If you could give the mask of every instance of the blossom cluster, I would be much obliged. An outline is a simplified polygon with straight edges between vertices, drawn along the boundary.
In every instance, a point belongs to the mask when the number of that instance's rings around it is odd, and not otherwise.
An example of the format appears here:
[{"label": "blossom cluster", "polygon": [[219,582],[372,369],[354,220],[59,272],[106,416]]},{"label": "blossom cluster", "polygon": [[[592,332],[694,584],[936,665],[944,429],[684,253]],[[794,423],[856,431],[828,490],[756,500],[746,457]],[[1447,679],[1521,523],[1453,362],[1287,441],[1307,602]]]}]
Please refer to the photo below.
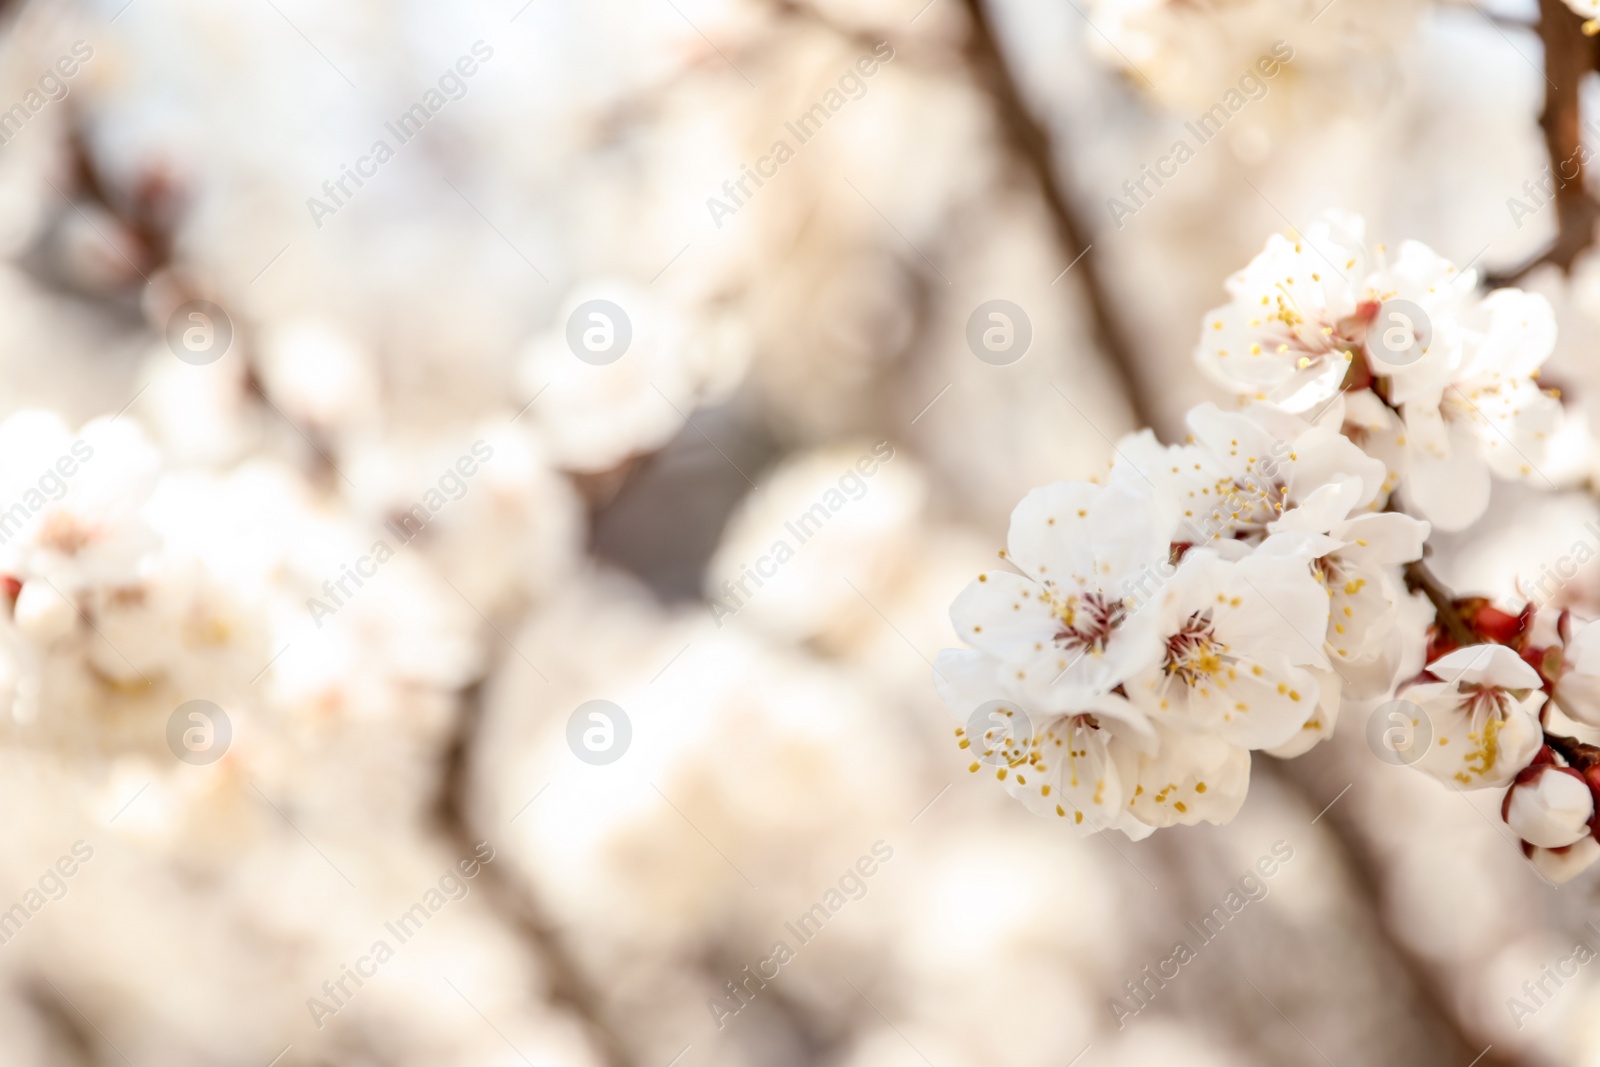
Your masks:
[{"label": "blossom cluster", "polygon": [[1291,758],[1330,736],[1344,701],[1370,708],[1401,688],[1415,728],[1430,740],[1413,764],[1454,788],[1507,787],[1506,815],[1541,868],[1560,874],[1600,858],[1588,772],[1600,786],[1600,751],[1544,732],[1538,712],[1558,682],[1574,693],[1575,717],[1600,723],[1600,631],[1580,630],[1567,654],[1564,640],[1535,640],[1532,609],[1514,617],[1479,600],[1454,600],[1414,576],[1432,528],[1462,530],[1487,509],[1491,475],[1527,479],[1562,422],[1559,397],[1536,379],[1555,342],[1554,314],[1543,297],[1511,288],[1480,295],[1474,278],[1419,242],[1368,250],[1360,218],[1331,214],[1296,239],[1279,237],[1227,283],[1229,302],[1205,315],[1196,361],[1240,397],[1236,412],[1205,402],[1187,414],[1188,442],[1162,446],[1148,429],[1121,439],[1104,479],[1037,488],[1013,512],[1004,571],[980,575],[951,607],[956,632],[973,647],[940,654],[934,683],[958,720],[957,739],[1033,810],[1069,819],[1085,833],[1116,827],[1136,839],[1166,825],[1228,821],[1243,803],[1253,751]]},{"label": "blossom cluster", "polygon": [[1405,504],[1441,530],[1460,531],[1482,516],[1488,504],[1492,475],[1521,480],[1534,477],[1562,416],[1559,397],[1538,385],[1539,369],[1552,353],[1556,338],[1555,314],[1543,296],[1509,288],[1479,295],[1474,270],[1462,271],[1420,242],[1405,241],[1392,257],[1384,246],[1367,249],[1361,219],[1331,214],[1294,240],[1275,235],[1261,254],[1226,282],[1230,301],[1206,315],[1195,357],[1204,372],[1237,394],[1293,412],[1319,409],[1336,395],[1345,394],[1345,433],[1368,453],[1385,461],[1392,483],[1403,483]]},{"label": "blossom cluster", "polygon": [[1600,797],[1600,748],[1560,732],[1562,722],[1577,728],[1600,727],[1600,621],[1578,622],[1565,612],[1553,617],[1530,607],[1513,616],[1472,597],[1456,601],[1447,609],[1462,619],[1457,633],[1474,643],[1454,647],[1455,639],[1445,632],[1434,634],[1428,667],[1401,694],[1423,741],[1414,765],[1450,786],[1461,790],[1502,789],[1501,816],[1522,841],[1524,852],[1549,880],[1566,881],[1600,859],[1600,844],[1595,837],[1597,802]]},{"label": "blossom cluster", "polygon": [[1005,560],[1016,569],[980,574],[951,608],[956,629],[974,648],[942,652],[934,682],[959,720],[991,707],[1000,712],[995,729],[958,728],[961,745],[975,749],[974,771],[999,754],[998,777],[1033,809],[1070,819],[1087,833],[1114,827],[1137,839],[1162,826],[1231,819],[1246,794],[1252,750],[1296,756],[1330,735],[1345,691],[1366,697],[1392,686],[1406,643],[1395,639],[1408,603],[1399,567],[1421,555],[1428,523],[1380,508],[1385,467],[1330,426],[1257,405],[1232,413],[1206,403],[1189,413],[1190,443],[1162,447],[1148,430],[1124,439],[1102,483],[1059,483],[1030,492],[1013,514]]}]

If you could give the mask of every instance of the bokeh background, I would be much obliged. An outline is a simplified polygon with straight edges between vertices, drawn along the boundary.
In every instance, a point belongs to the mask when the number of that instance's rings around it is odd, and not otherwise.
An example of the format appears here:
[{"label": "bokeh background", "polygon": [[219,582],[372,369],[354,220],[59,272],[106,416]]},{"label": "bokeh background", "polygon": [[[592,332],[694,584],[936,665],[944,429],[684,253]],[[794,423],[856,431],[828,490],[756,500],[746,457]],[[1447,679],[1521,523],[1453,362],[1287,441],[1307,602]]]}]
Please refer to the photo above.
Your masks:
[{"label": "bokeh background", "polygon": [[[1593,877],[1553,889],[1526,864],[1490,803],[1373,758],[1351,713],[1335,741],[1290,764],[1259,757],[1249,802],[1233,825],[1085,839],[1029,814],[968,765],[929,680],[952,598],[1003,544],[1009,509],[1033,486],[1102,470],[1116,436],[1147,424],[1170,439],[1193,402],[1220,398],[1189,360],[1201,316],[1264,241],[1335,208],[1363,213],[1374,241],[1421,240],[1475,270],[1513,274],[1557,239],[1557,208],[1528,191],[1552,162],[1538,117],[1555,93],[1600,116],[1588,68],[1551,77],[1549,20],[1578,20],[1559,4],[1382,0],[477,0],[460,3],[282,0],[33,0],[0,4],[0,499],[20,502],[76,439],[93,446],[64,493],[0,546],[12,609],[0,623],[0,1061],[8,1065],[626,1067],[1600,1064],[1600,965],[1551,983],[1543,971],[1600,942]],[[1575,442],[1558,457],[1560,492],[1504,487],[1482,526],[1444,543],[1435,567],[1460,589],[1513,599],[1518,581],[1592,537],[1591,454]],[[1599,386],[1600,272],[1587,221],[1572,251],[1521,276],[1557,306],[1562,345],[1550,368],[1580,426]],[[1293,55],[1151,196],[1123,191],[1282,43]],[[1277,847],[1293,858],[1203,947],[1190,929]],[[984,360],[968,341],[980,306],[999,299],[1026,328],[1026,348]],[[622,313],[629,341],[610,363],[573,347],[598,299]],[[1132,1016],[1110,1007],[1182,940],[1197,953]],[[202,761],[180,740],[196,699],[227,721]],[[774,979],[728,999],[782,939],[793,952]],[[1600,575],[1585,570],[1561,603],[1600,610]],[[786,526],[822,501],[829,520],[802,545]],[[820,903],[828,922],[804,942],[787,927]],[[1519,1017],[1506,1002],[1544,978],[1537,1012]],[[388,926],[421,904],[427,920],[402,941]]]}]

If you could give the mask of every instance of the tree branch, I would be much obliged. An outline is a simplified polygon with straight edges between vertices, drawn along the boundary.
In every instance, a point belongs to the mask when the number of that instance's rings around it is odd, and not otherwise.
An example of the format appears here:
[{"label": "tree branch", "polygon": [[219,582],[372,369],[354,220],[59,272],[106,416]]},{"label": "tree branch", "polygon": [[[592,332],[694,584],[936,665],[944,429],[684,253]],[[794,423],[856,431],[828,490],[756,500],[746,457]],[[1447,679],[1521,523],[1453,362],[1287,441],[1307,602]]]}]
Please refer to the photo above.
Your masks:
[{"label": "tree branch", "polygon": [[1582,21],[1560,0],[1540,0],[1539,32],[1544,52],[1545,103],[1540,116],[1554,189],[1558,231],[1556,237],[1545,250],[1523,264],[1505,272],[1490,272],[1485,279],[1491,287],[1513,284],[1539,266],[1550,262],[1568,274],[1575,259],[1593,244],[1595,225],[1600,219],[1600,203],[1586,190],[1582,138],[1580,87],[1584,76],[1596,67],[1597,51],[1594,39],[1584,35]]},{"label": "tree branch", "polygon": [[[635,1067],[627,1050],[607,1021],[602,1000],[562,942],[554,924],[524,879],[519,882],[500,865],[484,864],[479,879],[491,908],[533,947],[549,979],[551,1001],[572,1011],[583,1023],[605,1067]],[[472,824],[470,798],[472,758],[483,717],[483,682],[478,682],[463,693],[456,734],[445,755],[436,812],[439,824],[460,855],[471,854],[482,837]]]},{"label": "tree branch", "polygon": [[[1344,806],[1327,809],[1330,845],[1340,865],[1348,872],[1356,895],[1368,904],[1384,943],[1398,965],[1399,981],[1413,989],[1417,997],[1416,1023],[1449,1047],[1440,1048],[1439,1063],[1465,1063],[1477,1049],[1477,1039],[1469,1034],[1453,1004],[1454,998],[1438,967],[1410,948],[1405,941],[1404,923],[1385,902],[1386,891],[1381,858],[1367,827]],[[1263,761],[1274,778],[1288,790],[1300,796],[1310,809],[1321,803],[1320,796],[1314,796],[1305,775],[1290,772],[1282,761]],[[1486,1052],[1473,1062],[1478,1067],[1514,1067],[1527,1061]]]},{"label": "tree branch", "polygon": [[1406,584],[1409,590],[1423,592],[1435,609],[1437,622],[1457,645],[1462,647],[1482,643],[1482,639],[1477,635],[1462,614],[1451,591],[1432,573],[1423,560],[1419,559],[1407,564],[1404,573]]},{"label": "tree branch", "polygon": [[1046,126],[1026,106],[1017,78],[1005,59],[984,0],[964,0],[972,24],[965,49],[975,81],[993,100],[1002,134],[1013,153],[1026,165],[1037,181],[1067,264],[1076,263],[1091,318],[1093,339],[1108,362],[1140,425],[1152,425],[1154,409],[1149,392],[1136,367],[1134,349],[1108,295],[1104,279],[1094,258],[1088,256],[1090,231],[1062,191],[1066,184]]}]

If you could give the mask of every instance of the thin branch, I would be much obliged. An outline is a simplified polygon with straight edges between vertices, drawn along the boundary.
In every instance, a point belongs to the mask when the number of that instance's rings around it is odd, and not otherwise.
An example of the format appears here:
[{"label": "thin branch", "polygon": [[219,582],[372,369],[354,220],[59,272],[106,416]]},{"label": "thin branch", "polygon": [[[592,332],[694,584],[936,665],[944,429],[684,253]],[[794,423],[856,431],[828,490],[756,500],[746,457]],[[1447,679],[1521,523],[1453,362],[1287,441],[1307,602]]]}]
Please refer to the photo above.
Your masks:
[{"label": "thin branch", "polygon": [[[484,864],[478,877],[490,906],[533,947],[549,980],[551,1001],[572,1011],[584,1024],[606,1067],[634,1067],[633,1061],[606,1018],[603,1001],[566,948],[550,918],[525,879],[518,880],[501,864]],[[473,853],[477,843],[491,836],[473,827],[470,798],[474,753],[483,718],[483,682],[478,682],[464,693],[455,736],[445,756],[436,811],[437,820],[457,851],[464,856]]]},{"label": "thin branch", "polygon": [[1093,338],[1112,369],[1140,425],[1152,425],[1154,410],[1150,391],[1136,369],[1133,346],[1109,296],[1096,256],[1084,256],[1090,245],[1089,229],[1063,192],[1066,185],[1047,127],[1026,106],[1017,77],[1004,57],[984,0],[964,0],[971,24],[965,51],[975,79],[995,104],[1002,133],[1010,148],[1035,175],[1066,263],[1082,259],[1075,271],[1082,284],[1091,318]]},{"label": "thin branch", "polygon": [[[1385,903],[1385,888],[1381,860],[1366,827],[1346,804],[1328,811],[1330,845],[1340,866],[1349,872],[1357,896],[1365,901],[1375,918],[1378,929],[1399,966],[1403,982],[1414,989],[1420,1002],[1412,1018],[1420,1026],[1443,1031],[1449,1047],[1440,1049],[1439,1063],[1466,1062],[1478,1049],[1478,1041],[1468,1033],[1453,1005],[1454,998],[1437,968],[1408,947],[1405,941],[1404,919]],[[1259,761],[1284,787],[1305,799],[1309,809],[1318,806],[1321,800],[1312,796],[1307,775],[1291,772],[1281,760]],[[1475,1061],[1476,1067],[1513,1067],[1526,1061],[1494,1054]]]},{"label": "thin branch", "polygon": [[1553,264],[1568,274],[1574,261],[1593,244],[1596,224],[1600,219],[1600,203],[1586,190],[1583,157],[1580,87],[1585,75],[1595,68],[1598,54],[1594,39],[1583,35],[1583,22],[1560,0],[1540,0],[1539,32],[1544,54],[1545,102],[1540,118],[1549,162],[1549,174],[1553,184],[1558,229],[1556,237],[1546,249],[1528,261],[1505,272],[1491,273],[1486,278],[1491,287],[1513,284],[1539,265]]},{"label": "thin branch", "polygon": [[1482,643],[1482,638],[1478,636],[1462,614],[1451,591],[1436,577],[1421,559],[1406,564],[1404,575],[1408,590],[1423,592],[1435,609],[1437,622],[1456,645],[1461,647]]}]

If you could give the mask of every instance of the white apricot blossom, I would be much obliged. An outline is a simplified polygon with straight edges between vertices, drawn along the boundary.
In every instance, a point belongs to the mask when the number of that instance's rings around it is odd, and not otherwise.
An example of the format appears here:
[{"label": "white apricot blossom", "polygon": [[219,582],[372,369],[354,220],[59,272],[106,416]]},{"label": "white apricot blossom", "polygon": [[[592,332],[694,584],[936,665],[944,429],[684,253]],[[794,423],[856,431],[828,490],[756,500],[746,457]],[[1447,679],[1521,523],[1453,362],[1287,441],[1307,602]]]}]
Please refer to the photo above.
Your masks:
[{"label": "white apricot blossom", "polygon": [[[1429,525],[1397,512],[1362,514],[1337,522],[1327,534],[1300,533],[1309,542],[1313,560],[1310,569],[1329,597],[1329,610],[1324,647],[1339,670],[1389,661],[1395,654],[1397,630],[1404,625],[1405,590],[1399,566],[1421,557]],[[1347,673],[1353,695],[1370,696],[1387,689],[1393,683],[1394,671]],[[1285,531],[1274,539],[1286,547],[1294,543],[1289,539],[1302,514],[1309,518],[1309,509],[1287,515],[1280,525]]]},{"label": "white apricot blossom", "polygon": [[1063,482],[1031,491],[1012,513],[1007,557],[1022,573],[998,571],[981,574],[953,603],[950,616],[959,636],[996,658],[1001,667],[998,688],[984,699],[1012,696],[1041,714],[1076,708],[1087,698],[1099,697],[1160,658],[1155,615],[1137,611],[1136,589],[1166,566],[1169,541],[1152,488],[1136,478],[1114,478],[1109,485]]},{"label": "white apricot blossom", "polygon": [[[1404,593],[1398,566],[1421,556],[1429,524],[1398,513],[1374,513],[1386,487],[1386,465],[1334,430],[1258,403],[1233,413],[1203,403],[1187,416],[1195,444],[1161,448],[1146,431],[1119,444],[1120,464],[1147,472],[1181,508],[1172,537],[1178,545],[1203,544],[1228,559],[1238,559],[1266,540],[1309,557],[1311,571],[1330,597],[1325,643],[1327,652],[1339,666],[1376,663],[1390,648]],[[1393,673],[1365,672],[1351,694],[1366,696],[1392,684]],[[1327,422],[1336,427],[1344,420],[1338,398],[1326,406]]]},{"label": "white apricot blossom", "polygon": [[1453,365],[1430,354],[1403,370],[1416,370],[1409,380],[1397,374],[1389,401],[1398,407],[1404,423],[1402,478],[1407,499],[1443,530],[1460,530],[1478,519],[1487,507],[1492,474],[1505,479],[1537,477],[1550,440],[1563,422],[1558,398],[1537,385],[1538,369],[1554,350],[1556,329],[1553,311],[1545,297],[1507,288],[1490,293],[1467,317],[1480,327],[1469,332],[1459,363]]},{"label": "white apricot blossom", "polygon": [[1310,556],[1265,551],[1238,561],[1228,561],[1207,549],[1190,550],[1152,611],[1159,617],[1163,651],[1161,660],[1126,685],[1130,698],[1155,721],[1180,732],[1212,734],[1243,748],[1270,748],[1287,743],[1317,710],[1318,682],[1308,667],[1327,667],[1320,641],[1327,622],[1328,598],[1310,572]]},{"label": "white apricot blossom", "polygon": [[945,650],[936,661],[935,686],[960,725],[955,729],[961,747],[973,758],[968,769],[976,773],[991,765],[1006,790],[1036,814],[1066,820],[1082,834],[1116,828],[1135,841],[1166,825],[1229,822],[1242,804],[1249,784],[1250,752],[1215,736],[1176,732],[1155,725],[1127,699],[1114,693],[1088,699],[1077,710],[1040,716],[1037,723],[1020,702],[993,699],[993,683],[1001,669],[993,657],[976,650]]},{"label": "white apricot blossom", "polygon": [[1250,752],[1217,736],[1176,732],[1157,726],[1159,743],[1155,753],[1140,753],[1132,792],[1125,802],[1130,814],[1140,824],[1151,829],[1177,825],[1193,825],[1203,822],[1222,824],[1231,821],[1241,808],[1248,789],[1251,760]]},{"label": "white apricot blossom", "polygon": [[1377,307],[1364,307],[1363,288],[1357,280],[1366,276],[1368,268],[1363,221],[1353,216],[1329,214],[1295,240],[1276,234],[1269,238],[1265,250],[1225,282],[1230,301],[1206,314],[1195,356],[1202,371],[1235,392],[1297,412],[1310,410],[1338,393]]},{"label": "white apricot blossom", "polygon": [[[1353,512],[1373,505],[1386,480],[1383,465],[1336,431],[1257,403],[1240,412],[1226,412],[1207,402],[1191,410],[1186,419],[1193,443],[1161,447],[1148,430],[1125,439],[1118,445],[1118,468],[1153,481],[1174,510],[1172,539],[1177,543],[1206,545],[1231,558],[1237,558],[1281,527],[1324,533]],[[1301,511],[1291,527],[1284,526],[1284,519]]]},{"label": "white apricot blossom", "polygon": [[1156,734],[1148,719],[1123,697],[1107,694],[1088,699],[1074,711],[1041,715],[1037,723],[1021,703],[996,698],[995,683],[1006,671],[994,657],[977,650],[943,650],[935,664],[935,686],[956,720],[959,743],[974,758],[968,769],[978,773],[985,764],[993,765],[1005,788],[1034,813],[1065,818],[1085,834],[1115,827],[1136,838],[1150,833],[1127,813],[1126,804],[1137,784],[1139,754],[1156,749]]},{"label": "white apricot blossom", "polygon": [[1508,792],[1504,807],[1504,819],[1510,828],[1531,845],[1547,849],[1570,846],[1589,834],[1589,823],[1594,813],[1593,797],[1584,778],[1572,769],[1546,765],[1532,769],[1528,777],[1515,783]]},{"label": "white apricot blossom", "polygon": [[1416,684],[1402,691],[1402,697],[1417,706],[1430,723],[1431,743],[1414,765],[1451,787],[1464,790],[1506,785],[1535,758],[1544,741],[1538,713],[1545,699],[1538,673],[1511,649],[1501,645],[1485,644],[1463,647],[1429,664],[1428,672],[1440,681]]}]

